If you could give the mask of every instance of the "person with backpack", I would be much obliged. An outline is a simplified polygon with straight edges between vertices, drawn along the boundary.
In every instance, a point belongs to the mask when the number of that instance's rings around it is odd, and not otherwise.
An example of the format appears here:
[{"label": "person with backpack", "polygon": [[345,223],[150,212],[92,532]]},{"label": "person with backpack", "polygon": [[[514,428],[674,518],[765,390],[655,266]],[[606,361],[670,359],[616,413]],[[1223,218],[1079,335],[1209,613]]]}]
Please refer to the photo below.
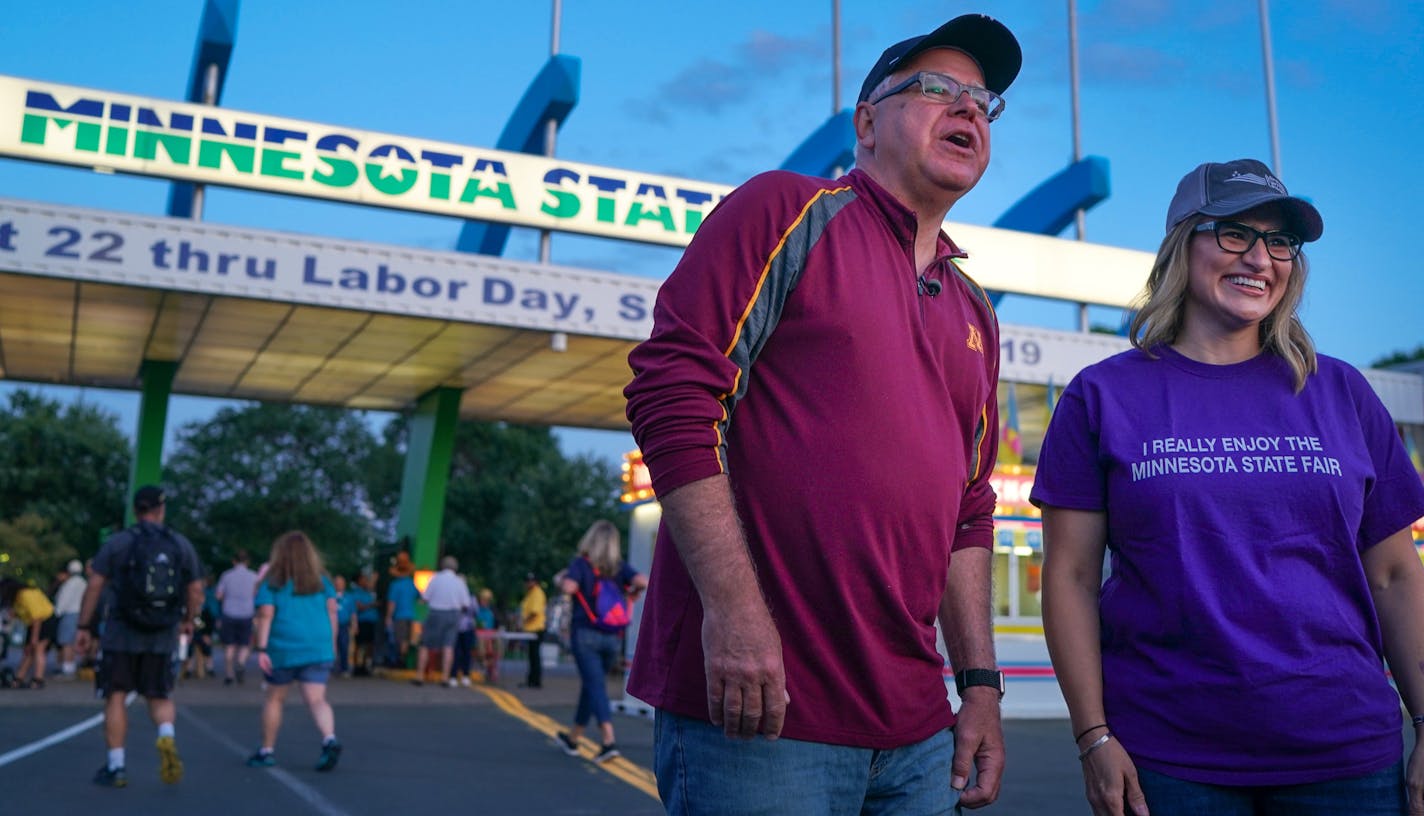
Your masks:
[{"label": "person with backpack", "polygon": [[560,590],[573,597],[571,624],[571,647],[581,680],[581,688],[573,725],[568,732],[558,731],[557,739],[566,754],[577,757],[579,741],[591,716],[597,718],[602,742],[594,758],[597,763],[621,755],[616,745],[606,684],[607,674],[621,662],[624,630],[631,620],[631,602],[648,584],[647,577],[622,560],[619,530],[610,522],[601,519],[590,526],[579,543],[578,552],[560,582]]},{"label": "person with backpack", "polygon": [[165,525],[166,497],[161,487],[145,484],[134,493],[133,504],[137,523],[107,539],[93,560],[93,574],[84,594],[75,648],[85,653],[98,623],[96,614],[101,596],[108,590],[107,615],[99,641],[101,653],[95,686],[105,701],[105,734],[109,758],[93,777],[96,785],[125,788],[126,693],[132,691],[146,698],[151,719],[158,728],[159,775],[162,782],[173,785],[182,779],[183,767],[174,738],[175,706],[171,698],[176,675],[171,657],[177,649],[180,631],[190,638],[204,601],[203,571],[191,542]]}]

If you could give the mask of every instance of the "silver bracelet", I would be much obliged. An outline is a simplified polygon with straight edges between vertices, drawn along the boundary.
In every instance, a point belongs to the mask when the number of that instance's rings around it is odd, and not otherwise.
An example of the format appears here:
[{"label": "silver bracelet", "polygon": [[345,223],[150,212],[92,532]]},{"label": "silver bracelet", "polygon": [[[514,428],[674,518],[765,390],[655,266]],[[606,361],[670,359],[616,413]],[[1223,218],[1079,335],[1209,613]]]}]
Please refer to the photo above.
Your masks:
[{"label": "silver bracelet", "polygon": [[1087,747],[1083,749],[1078,756],[1078,760],[1082,762],[1092,753],[1107,743],[1112,737],[1111,733],[1104,733]]}]

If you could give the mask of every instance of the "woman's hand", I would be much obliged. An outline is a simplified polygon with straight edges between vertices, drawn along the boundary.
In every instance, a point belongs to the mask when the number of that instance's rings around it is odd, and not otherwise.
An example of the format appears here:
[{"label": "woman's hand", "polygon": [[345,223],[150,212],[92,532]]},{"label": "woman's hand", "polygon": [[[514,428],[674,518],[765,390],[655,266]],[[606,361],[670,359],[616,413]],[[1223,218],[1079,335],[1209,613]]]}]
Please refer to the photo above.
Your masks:
[{"label": "woman's hand", "polygon": [[[1110,738],[1107,742],[1095,749],[1082,760],[1086,796],[1095,816],[1148,816],[1149,812],[1146,801],[1139,784],[1135,766],[1125,750],[1115,738]],[[1080,749],[1092,744],[1101,734],[1083,738]]]},{"label": "woman's hand", "polygon": [[[1405,778],[1408,812],[1412,816],[1424,816],[1424,751],[1417,742],[1410,754],[1405,771]],[[1420,729],[1416,727],[1416,737]]]}]

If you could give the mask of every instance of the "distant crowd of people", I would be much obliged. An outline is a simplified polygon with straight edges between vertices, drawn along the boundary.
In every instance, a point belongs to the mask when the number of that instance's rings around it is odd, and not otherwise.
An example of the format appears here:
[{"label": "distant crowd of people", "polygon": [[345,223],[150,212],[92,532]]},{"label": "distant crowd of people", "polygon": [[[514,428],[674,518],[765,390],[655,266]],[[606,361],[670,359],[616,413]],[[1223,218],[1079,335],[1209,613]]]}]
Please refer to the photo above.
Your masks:
[{"label": "distant crowd of people", "polygon": [[[441,687],[470,686],[477,669],[488,683],[497,683],[505,638],[525,645],[529,669],[521,687],[543,688],[542,644],[551,623],[560,642],[572,642],[581,675],[597,670],[600,679],[621,662],[622,640],[590,647],[586,628],[621,635],[627,615],[613,625],[569,613],[570,599],[550,606],[537,574],[528,572],[519,608],[502,621],[488,587],[473,593],[454,556],[441,557],[438,571],[419,589],[410,552],[401,549],[392,559],[383,591],[378,591],[377,573],[369,568],[350,578],[328,573],[317,545],[301,530],[288,531],[274,539],[268,559],[254,570],[249,553],[239,549],[219,576],[204,570],[190,540],[165,524],[167,497],[161,488],[148,484],[133,494],[134,525],[108,538],[88,565],[71,560],[47,591],[12,578],[0,579],[0,626],[22,634],[17,669],[0,650],[0,681],[9,688],[39,689],[45,686],[50,647],[59,651],[58,677],[71,680],[91,668],[98,695],[104,700],[106,759],[92,779],[105,787],[126,787],[127,693],[143,696],[156,729],[161,781],[172,784],[182,779],[184,768],[177,746],[173,693],[178,680],[221,676],[225,686],[244,685],[249,664],[255,662],[263,681],[259,745],[246,762],[251,767],[274,767],[285,699],[295,684],[321,738],[316,770],[335,769],[342,751],[326,689],[330,676],[369,676],[379,668],[406,669],[413,649],[414,684],[423,685],[434,674]],[[599,606],[599,587],[590,582],[600,571],[620,577],[619,597],[647,584],[621,563],[617,529],[602,521],[587,534],[573,563],[555,582],[593,614],[588,599]],[[589,716],[597,716],[604,737],[596,757],[601,761],[616,755],[605,690],[585,678],[573,733],[561,735],[561,744],[576,751],[578,738]]]}]

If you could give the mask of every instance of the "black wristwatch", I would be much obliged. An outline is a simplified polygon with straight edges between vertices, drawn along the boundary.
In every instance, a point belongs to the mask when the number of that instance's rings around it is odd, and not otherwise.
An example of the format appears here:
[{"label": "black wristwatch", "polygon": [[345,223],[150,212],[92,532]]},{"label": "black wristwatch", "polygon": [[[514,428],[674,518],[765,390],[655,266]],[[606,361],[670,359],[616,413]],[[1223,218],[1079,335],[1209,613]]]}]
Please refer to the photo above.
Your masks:
[{"label": "black wristwatch", "polygon": [[967,687],[986,686],[997,689],[1000,699],[1004,697],[1005,689],[1004,675],[1001,671],[989,669],[963,669],[954,674],[957,693],[962,697]]}]

